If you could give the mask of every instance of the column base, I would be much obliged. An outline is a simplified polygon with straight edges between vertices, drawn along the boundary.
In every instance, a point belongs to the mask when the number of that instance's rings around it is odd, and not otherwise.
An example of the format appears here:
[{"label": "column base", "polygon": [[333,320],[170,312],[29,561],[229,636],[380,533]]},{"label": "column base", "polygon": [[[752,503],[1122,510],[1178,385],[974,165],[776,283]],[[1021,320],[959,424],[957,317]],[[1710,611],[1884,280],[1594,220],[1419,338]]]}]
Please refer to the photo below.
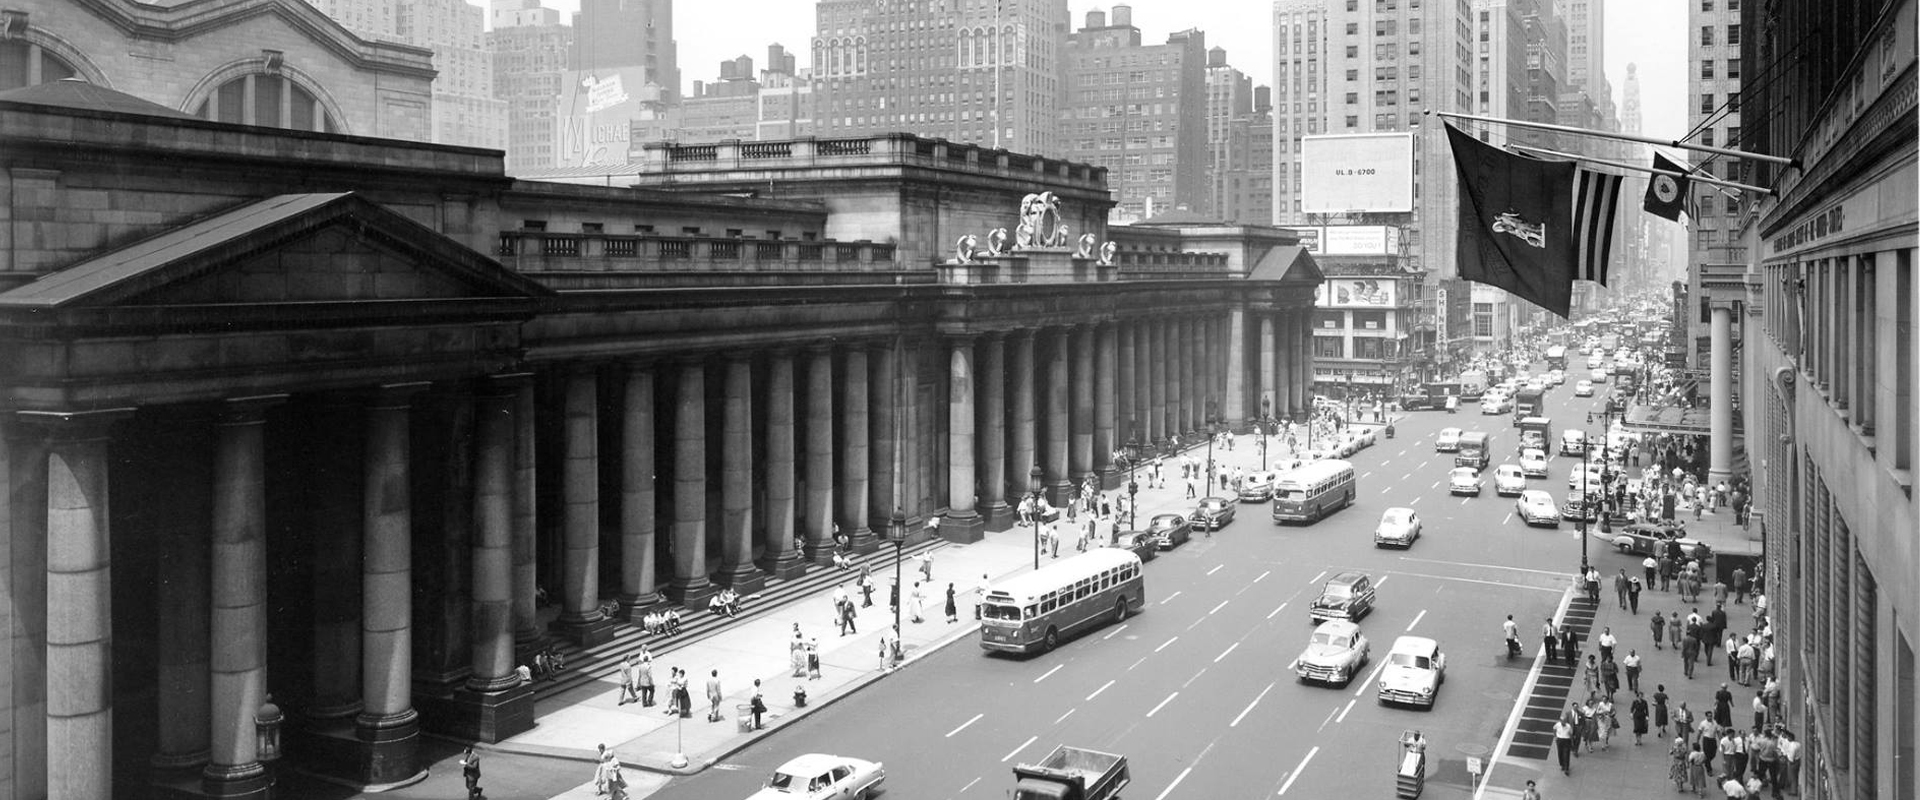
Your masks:
[{"label": "column base", "polygon": [[390,787],[416,782],[425,774],[419,757],[420,721],[418,714],[410,710],[404,714],[382,717],[361,716],[352,720],[326,720],[285,730],[292,751],[299,754],[299,769],[323,780],[359,788]]},{"label": "column base", "polygon": [[262,764],[257,762],[243,765],[209,765],[201,773],[201,791],[205,797],[216,798],[255,800],[268,800],[273,781],[270,771]]},{"label": "column base", "polygon": [[790,551],[780,556],[769,558],[763,558],[759,564],[759,568],[774,578],[785,580],[801,577],[807,570],[808,563],[799,552]]},{"label": "column base", "polygon": [[[718,588],[704,576],[690,580],[677,579],[667,587],[666,594],[670,601],[690,610],[705,611],[707,600],[717,593]],[[830,561],[830,548],[827,556]]]},{"label": "column base", "polygon": [[479,693],[462,688],[441,696],[415,696],[416,706],[432,732],[456,739],[496,743],[534,728],[534,691],[528,684],[497,692]]},{"label": "column base", "polygon": [[1015,518],[1013,507],[1002,501],[993,501],[986,504],[980,511],[986,530],[1005,530],[1011,525]]},{"label": "column base", "polygon": [[1046,496],[1049,503],[1057,508],[1063,508],[1068,503],[1072,496],[1074,484],[1067,482],[1059,482],[1045,487]]},{"label": "column base", "polygon": [[616,624],[623,622],[638,627],[644,624],[644,615],[664,600],[658,591],[632,595],[622,594],[617,597],[621,607],[621,616],[615,620]]},{"label": "column base", "polygon": [[864,526],[859,526],[848,532],[851,550],[855,553],[864,555],[873,553],[879,549],[880,542],[874,531]]},{"label": "column base", "polygon": [[615,634],[616,624],[613,620],[600,616],[596,610],[591,616],[577,619],[570,619],[564,616],[554,622],[551,629],[553,633],[572,642],[581,648],[586,649],[611,641]]},{"label": "column base", "polygon": [[830,565],[835,547],[834,542],[830,539],[822,541],[808,541],[804,543],[801,552],[801,559],[808,563]]},{"label": "column base", "polygon": [[[940,526],[940,535],[947,542],[958,544],[969,544],[980,541],[985,537],[985,520],[977,514],[969,512],[951,512],[942,518]],[[962,517],[961,513],[968,514]]]},{"label": "column base", "polygon": [[729,587],[743,595],[755,593],[764,589],[766,580],[765,574],[751,562],[734,565],[724,566],[714,577],[715,582]]}]

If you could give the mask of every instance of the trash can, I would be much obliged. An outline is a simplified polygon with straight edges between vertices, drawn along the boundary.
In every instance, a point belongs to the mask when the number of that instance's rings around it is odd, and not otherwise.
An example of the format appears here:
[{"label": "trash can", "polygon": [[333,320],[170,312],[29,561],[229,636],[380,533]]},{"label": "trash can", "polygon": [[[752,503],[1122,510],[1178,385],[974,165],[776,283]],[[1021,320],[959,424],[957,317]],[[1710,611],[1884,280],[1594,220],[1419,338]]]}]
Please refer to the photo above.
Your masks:
[{"label": "trash can", "polygon": [[738,731],[742,733],[752,732],[754,729],[754,722],[751,704],[737,704],[736,709]]}]

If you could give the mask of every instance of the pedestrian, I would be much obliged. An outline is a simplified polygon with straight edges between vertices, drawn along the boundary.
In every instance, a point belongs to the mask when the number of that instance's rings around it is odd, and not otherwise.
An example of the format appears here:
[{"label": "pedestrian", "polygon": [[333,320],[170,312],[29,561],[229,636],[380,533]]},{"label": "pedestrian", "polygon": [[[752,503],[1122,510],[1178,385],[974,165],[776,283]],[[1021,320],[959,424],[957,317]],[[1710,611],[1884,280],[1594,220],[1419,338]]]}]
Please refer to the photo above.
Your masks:
[{"label": "pedestrian", "polygon": [[1614,705],[1610,697],[1602,697],[1594,706],[1595,734],[1603,749],[1610,749],[1610,741],[1613,731],[1617,729],[1617,720]]},{"label": "pedestrian", "polygon": [[1759,728],[1749,737],[1753,769],[1757,779],[1772,787],[1776,797],[1781,791],[1781,773],[1779,753],[1779,740],[1772,728]]},{"label": "pedestrian", "polygon": [[1657,559],[1650,555],[1643,560],[1642,564],[1644,576],[1644,584],[1650,588],[1655,585],[1659,565]]},{"label": "pedestrian", "polygon": [[1684,791],[1688,788],[1687,783],[1688,764],[1687,760],[1690,750],[1684,737],[1674,737],[1669,750],[1670,763],[1669,770],[1669,779],[1676,785],[1676,791]]},{"label": "pedestrian", "polygon": [[1778,744],[1780,768],[1783,772],[1776,783],[1776,791],[1783,785],[1789,794],[1800,796],[1798,788],[1801,763],[1801,745],[1794,734],[1782,728],[1778,737]]},{"label": "pedestrian", "polygon": [[1766,721],[1768,710],[1767,699],[1762,695],[1756,694],[1752,702],[1752,729],[1758,730],[1766,726]]},{"label": "pedestrian", "polygon": [[1729,680],[1746,685],[1743,680],[1737,655],[1741,645],[1741,640],[1738,634],[1730,632],[1724,642],[1726,656],[1725,661],[1728,668]]},{"label": "pedestrian", "polygon": [[1561,626],[1561,634],[1562,638],[1561,649],[1564,656],[1572,663],[1578,663],[1580,653],[1579,642],[1579,633],[1568,624],[1563,622]]},{"label": "pedestrian", "polygon": [[1731,576],[1732,580],[1731,590],[1733,594],[1735,603],[1740,604],[1745,602],[1745,597],[1748,591],[1748,575],[1744,568],[1736,567]]},{"label": "pedestrian", "polygon": [[1051,550],[1051,557],[1055,559],[1059,558],[1059,553],[1060,535],[1057,522],[1048,528],[1047,535]]},{"label": "pedestrian", "polygon": [[990,590],[990,582],[987,574],[983,573],[975,588],[976,599],[975,612],[975,619],[980,621],[983,617],[982,609],[986,598]]},{"label": "pedestrian", "polygon": [[1628,607],[1628,592],[1627,575],[1625,569],[1621,567],[1618,571],[1613,581],[1616,592],[1618,607],[1623,610]]},{"label": "pedestrian", "polygon": [[461,768],[467,791],[468,800],[481,800],[485,795],[480,783],[482,776],[480,755],[470,746],[465,749],[460,761]]},{"label": "pedestrian", "polygon": [[807,648],[807,676],[809,680],[816,680],[821,679],[822,675],[817,637],[809,640]]},{"label": "pedestrian", "polygon": [[641,704],[645,707],[651,707],[655,705],[655,683],[652,670],[652,656],[643,644],[636,668],[637,681],[639,685]]},{"label": "pedestrian", "polygon": [[1630,715],[1635,746],[1641,745],[1644,735],[1648,732],[1650,711],[1648,702],[1643,695],[1636,690],[1634,698],[1630,705]]},{"label": "pedestrian", "polygon": [[925,592],[920,582],[916,581],[912,586],[909,597],[911,616],[911,621],[915,623],[922,623],[924,619],[923,615],[925,599]]},{"label": "pedestrian", "polygon": [[1737,650],[1740,680],[1742,686],[1751,686],[1755,678],[1756,671],[1755,667],[1758,651],[1751,639],[1739,643]]},{"label": "pedestrian", "polygon": [[1695,664],[1700,654],[1700,639],[1690,631],[1685,636],[1681,651],[1683,666],[1683,674],[1690,680],[1694,676]]},{"label": "pedestrian", "polygon": [[840,606],[840,623],[841,633],[843,637],[850,634],[857,635],[856,615],[857,611],[855,605],[850,601]]},{"label": "pedestrian", "polygon": [[958,615],[954,584],[949,582],[945,594],[945,604],[944,609],[947,619],[948,625],[958,621]]},{"label": "pedestrian", "polygon": [[1511,614],[1508,614],[1503,624],[1503,632],[1507,645],[1509,658],[1520,655],[1521,649],[1518,627]]},{"label": "pedestrian", "polygon": [[1727,683],[1722,683],[1719,690],[1715,694],[1714,712],[1713,716],[1716,724],[1724,728],[1732,725],[1732,696]]},{"label": "pedestrian", "polygon": [[1658,572],[1661,582],[1660,587],[1663,592],[1671,589],[1674,573],[1674,562],[1663,552],[1658,559]]},{"label": "pedestrian", "polygon": [[883,628],[879,644],[879,655],[882,671],[891,672],[894,667],[894,656],[898,649],[892,645],[897,632],[893,627]]},{"label": "pedestrian", "polygon": [[1662,737],[1666,736],[1670,718],[1670,712],[1668,706],[1669,697],[1666,692],[1663,684],[1658,684],[1653,697],[1653,707],[1654,721],[1656,734]]},{"label": "pedestrian", "polygon": [[1190,476],[1186,478],[1186,499],[1193,499],[1197,497],[1197,484],[1193,478]]},{"label": "pedestrian", "polygon": [[720,709],[723,698],[722,688],[717,668],[711,670],[710,677],[706,684],[706,696],[710,703],[710,712],[708,716],[708,722],[719,722],[723,719]]},{"label": "pedestrian", "polygon": [[1554,724],[1554,742],[1559,764],[1564,774],[1570,775],[1570,766],[1574,748],[1574,727],[1572,723],[1573,711],[1570,707],[1568,712],[1560,717]]},{"label": "pedestrian", "polygon": [[1703,794],[1707,779],[1707,766],[1711,759],[1706,755],[1702,742],[1694,742],[1688,755],[1688,778],[1689,788],[1697,795]]},{"label": "pedestrian", "polygon": [[806,650],[806,641],[797,621],[793,625],[794,636],[789,645],[790,677],[804,677],[806,668],[805,656]]},{"label": "pedestrian", "polygon": [[1610,627],[1603,627],[1603,632],[1596,640],[1602,661],[1613,661],[1617,640],[1611,633]]},{"label": "pedestrian", "polygon": [[595,764],[594,782],[596,795],[603,795],[608,794],[611,781],[612,769],[609,762],[616,762],[617,758],[604,743],[598,745],[598,753]]},{"label": "pedestrian", "polygon": [[681,718],[691,718],[690,672],[684,669],[676,668],[677,682],[675,693],[678,705],[677,711]]},{"label": "pedestrian", "polygon": [[1619,667],[1617,662],[1609,658],[1600,661],[1600,670],[1602,686],[1609,703],[1619,687]]},{"label": "pedestrian", "polygon": [[1661,614],[1656,612],[1651,617],[1649,625],[1651,630],[1653,643],[1656,650],[1663,649],[1662,644],[1666,623],[1665,617]]},{"label": "pedestrian", "polygon": [[872,578],[870,574],[864,574],[865,567],[863,565],[863,575],[860,577],[858,585],[863,596],[861,608],[868,608],[873,606],[872,597],[874,588]]},{"label": "pedestrian", "polygon": [[1716,580],[1712,586],[1712,591],[1714,602],[1718,605],[1723,606],[1728,598],[1729,588],[1725,582]]},{"label": "pedestrian", "polygon": [[763,730],[763,716],[767,710],[762,693],[761,680],[756,678],[753,682],[752,693],[750,697],[749,706],[752,716],[752,730]]},{"label": "pedestrian", "polygon": [[1630,612],[1637,615],[1638,611],[1638,605],[1643,586],[1639,577],[1631,577],[1629,581],[1628,596]]},{"label": "pedestrian", "polygon": [[1536,782],[1532,780],[1528,780],[1521,796],[1519,800],[1543,800],[1536,787]]},{"label": "pedestrian", "polygon": [[1637,650],[1630,649],[1629,653],[1621,662],[1626,676],[1629,692],[1640,693],[1639,679],[1642,668],[1642,660],[1637,654]]},{"label": "pedestrian", "polygon": [[1598,723],[1595,712],[1595,698],[1590,695],[1587,700],[1577,706],[1579,737],[1585,753],[1591,754],[1600,740]]},{"label": "pedestrian", "polygon": [[1594,655],[1588,654],[1586,658],[1586,662],[1582,674],[1586,691],[1590,696],[1598,693],[1602,685],[1599,666]]},{"label": "pedestrian", "polygon": [[623,659],[619,670],[619,674],[621,683],[619,699],[616,705],[622,705],[639,700],[639,695],[636,668],[636,659],[634,655],[630,654]]},{"label": "pedestrian", "polygon": [[1554,663],[1557,659],[1558,638],[1556,630],[1550,616],[1543,626],[1542,632],[1546,663]]}]

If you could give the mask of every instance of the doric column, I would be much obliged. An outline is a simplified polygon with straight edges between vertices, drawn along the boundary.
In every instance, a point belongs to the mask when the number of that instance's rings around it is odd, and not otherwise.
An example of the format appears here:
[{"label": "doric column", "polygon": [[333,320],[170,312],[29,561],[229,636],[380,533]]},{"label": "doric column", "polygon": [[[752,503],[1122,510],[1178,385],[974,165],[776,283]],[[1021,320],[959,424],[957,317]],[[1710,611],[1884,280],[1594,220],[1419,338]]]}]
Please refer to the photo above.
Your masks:
[{"label": "doric column", "polygon": [[991,333],[982,340],[980,366],[977,375],[979,404],[978,417],[980,507],[979,511],[988,528],[1000,528],[1011,516],[1006,494],[1007,454],[1006,450],[1005,337],[999,333]]},{"label": "doric column", "polygon": [[949,501],[947,514],[942,522],[941,535],[949,541],[968,543],[981,539],[984,527],[975,505],[977,478],[975,454],[975,341],[970,335],[948,339],[949,357],[949,439],[947,473]]},{"label": "doric column", "polygon": [[1115,448],[1117,371],[1116,323],[1103,323],[1094,328],[1094,367],[1092,375],[1094,424],[1092,448],[1093,454],[1092,469],[1103,476],[1110,476],[1113,466],[1111,457]]},{"label": "doric column", "polygon": [[45,632],[45,767],[47,798],[107,798],[112,796],[112,634],[108,434],[111,424],[130,413],[125,410],[81,413],[21,413],[21,422],[41,427],[37,433],[45,437],[45,495],[22,500],[44,504],[46,605]]},{"label": "doric column", "polygon": [[1280,392],[1285,384],[1284,377],[1289,364],[1280,332],[1276,330],[1275,320],[1272,312],[1263,312],[1259,314],[1260,335],[1260,390],[1262,398],[1270,400],[1276,415],[1284,417],[1291,414],[1288,399]]},{"label": "doric column", "polygon": [[531,663],[532,654],[540,648],[544,635],[537,618],[538,570],[537,543],[537,436],[536,431],[537,383],[530,374],[527,380],[518,381],[515,392],[515,454],[513,550],[514,586],[512,607],[516,644],[516,660],[520,663]]},{"label": "doric column", "polygon": [[[357,738],[369,747],[355,777],[369,784],[391,783],[417,773],[418,715],[412,703],[412,557],[411,397],[430,386],[424,382],[383,387],[366,402],[362,455],[360,601],[359,714],[355,717]],[[497,385],[498,401],[482,407],[491,413],[497,407],[502,420],[481,422],[503,426],[505,519],[501,520],[511,548],[515,393],[531,380],[521,375],[517,382]],[[512,649],[510,609],[503,606],[497,622],[511,673]],[[502,575],[502,592],[511,599],[510,575]],[[481,446],[488,445],[483,428]]]},{"label": "doric column", "polygon": [[1057,329],[1057,333],[1049,337],[1047,353],[1046,396],[1045,400],[1047,424],[1045,463],[1043,469],[1051,502],[1058,506],[1065,502],[1074,480],[1070,473],[1069,371],[1070,329]]},{"label": "doric column", "polygon": [[[161,539],[156,568],[166,578],[156,583],[155,643],[158,649],[156,686],[158,742],[151,764],[164,771],[202,768],[209,758],[210,556],[206,512],[210,505],[212,459],[207,419],[197,414],[169,414],[155,448],[162,462],[153,472],[153,496],[160,500],[152,512],[158,516],[155,534]],[[15,681],[45,678],[15,662]],[[14,567],[19,570],[22,540],[15,536]],[[15,605],[15,613],[26,613],[23,607]],[[29,790],[19,796],[34,796]]]},{"label": "doric column", "polygon": [[[211,751],[202,786],[208,794],[220,797],[264,797],[268,791],[268,774],[259,760],[255,715],[266,699],[267,613],[266,592],[264,435],[266,410],[284,396],[227,400],[216,423],[212,533],[212,648]],[[58,745],[50,730],[50,748],[55,752],[73,752]],[[69,796],[55,788],[52,796]]]},{"label": "doric column", "polygon": [[[513,386],[484,380],[475,397],[475,425],[471,565],[471,644],[467,690],[483,694],[497,692],[518,685],[513,656],[511,620],[512,580],[511,530],[513,509],[514,405]],[[569,438],[579,433],[571,417],[568,422]],[[405,467],[385,466],[388,471]],[[575,468],[570,457],[569,474]],[[575,388],[569,385],[569,400]],[[404,682],[404,673],[394,679]],[[569,454],[576,455],[570,443]],[[579,476],[568,474],[569,481]]]},{"label": "doric column", "polygon": [[1234,425],[1243,426],[1248,418],[1257,415],[1259,406],[1257,398],[1250,405],[1247,398],[1245,334],[1246,328],[1245,310],[1237,305],[1230,310],[1224,323],[1225,348],[1224,365],[1224,376],[1226,405],[1223,412]]},{"label": "doric column", "polygon": [[1013,348],[1012,368],[1009,372],[1012,383],[1011,417],[1012,425],[1010,465],[1012,493],[1016,498],[1031,490],[1026,486],[1028,470],[1040,464],[1040,455],[1037,450],[1036,389],[1037,369],[1035,352],[1037,332],[1029,328],[1011,333]]},{"label": "doric column", "polygon": [[795,410],[795,368],[793,351],[781,349],[771,353],[768,371],[766,445],[764,474],[766,483],[765,534],[761,568],[779,578],[794,578],[805,572],[802,554],[793,547],[797,531],[795,469],[796,447]]},{"label": "doric column", "polygon": [[1174,431],[1173,418],[1170,401],[1177,397],[1170,390],[1169,379],[1173,371],[1169,369],[1169,324],[1166,319],[1156,318],[1148,321],[1148,337],[1150,345],[1151,393],[1149,414],[1153,440],[1156,444],[1164,445]]},{"label": "doric column", "polygon": [[[1733,441],[1733,428],[1731,306],[1717,301],[1710,306],[1710,428],[1708,485],[1732,479]],[[1855,320],[1854,325],[1873,325],[1873,320]]]},{"label": "doric column", "polygon": [[849,537],[856,552],[871,553],[878,549],[877,539],[867,523],[869,479],[868,446],[869,431],[867,386],[868,382],[867,352],[864,346],[850,346],[843,351],[842,398],[840,437],[839,513],[837,519],[843,533]]},{"label": "doric column", "polygon": [[1093,469],[1095,413],[1094,388],[1095,345],[1092,328],[1085,326],[1076,326],[1067,330],[1063,338],[1069,349],[1070,443],[1069,479],[1078,486]]},{"label": "doric column", "polygon": [[1292,361],[1292,375],[1288,390],[1291,396],[1291,402],[1303,414],[1311,410],[1311,398],[1315,381],[1312,324],[1312,308],[1293,308],[1288,354]]},{"label": "doric column", "polygon": [[633,624],[661,599],[657,586],[656,547],[657,501],[655,375],[652,363],[636,362],[628,365],[622,401],[621,451],[621,589],[619,599]]},{"label": "doric column", "polygon": [[765,585],[764,577],[752,562],[753,506],[755,496],[752,479],[755,460],[752,431],[752,364],[747,353],[734,353],[727,357],[724,390],[722,446],[722,563],[717,580],[743,594],[756,592]]},{"label": "doric column", "polygon": [[1152,436],[1153,425],[1151,347],[1150,320],[1138,319],[1127,324],[1128,338],[1132,343],[1133,369],[1127,390],[1133,395],[1128,434],[1145,447],[1152,447],[1156,439]]},{"label": "doric column", "polygon": [[600,527],[598,432],[598,376],[594,369],[582,365],[566,376],[564,385],[562,442],[564,450],[562,473],[563,536],[561,611],[556,623],[557,631],[585,647],[605,641],[612,637],[612,624],[599,609],[599,555]]},{"label": "doric column", "polygon": [[344,394],[328,394],[315,402],[297,406],[289,412],[304,420],[304,435],[294,436],[292,445],[308,469],[300,489],[303,560],[311,566],[311,694],[302,708],[302,716],[324,728],[331,720],[351,719],[363,709],[362,661],[364,592],[365,460],[362,419],[365,414],[363,399]]},{"label": "doric column", "polygon": [[[868,520],[887,520],[896,506],[901,503],[913,466],[904,452],[897,452],[896,432],[907,426],[907,408],[899,401],[903,384],[896,372],[901,358],[898,346],[891,338],[884,344],[873,345],[868,360],[869,376],[867,393],[869,412],[868,461],[869,483],[867,514]],[[896,474],[896,463],[901,473]]]},{"label": "doric column", "polygon": [[808,350],[807,442],[806,499],[804,506],[806,542],[804,556],[807,561],[823,564],[831,563],[834,523],[834,431],[832,351],[829,346],[819,346]]},{"label": "doric column", "polygon": [[[9,543],[8,605],[14,619],[4,627],[7,667],[13,685],[9,708],[1,710],[8,731],[0,746],[11,746],[12,773],[0,783],[22,797],[45,797],[48,772],[46,699],[48,687],[46,668],[48,603],[46,559],[47,527],[48,432],[25,422],[34,415],[0,415],[0,470],[4,470],[4,481],[0,486],[0,525]],[[194,518],[192,532],[205,547],[205,520],[203,515]],[[206,607],[204,578],[200,593],[190,599],[204,616]],[[205,703],[205,665],[201,665],[199,690]],[[170,750],[182,754],[196,749],[189,744]],[[203,730],[197,750],[205,750]],[[163,692],[166,674],[163,664]]]},{"label": "doric column", "polygon": [[1123,446],[1137,435],[1133,427],[1137,422],[1139,415],[1136,399],[1137,371],[1135,364],[1136,355],[1134,335],[1137,326],[1129,322],[1115,322],[1114,327],[1117,352],[1116,356],[1115,389],[1117,394],[1115,416],[1115,446]]},{"label": "doric column", "polygon": [[674,426],[674,522],[671,546],[674,574],[668,589],[669,597],[684,606],[695,607],[715,591],[706,573],[706,441],[704,364],[701,356],[688,356],[679,361]]},{"label": "doric column", "polygon": [[1183,433],[1199,431],[1205,392],[1198,371],[1200,361],[1197,326],[1192,318],[1182,317],[1178,322],[1178,346],[1180,402],[1179,411],[1179,428]]}]

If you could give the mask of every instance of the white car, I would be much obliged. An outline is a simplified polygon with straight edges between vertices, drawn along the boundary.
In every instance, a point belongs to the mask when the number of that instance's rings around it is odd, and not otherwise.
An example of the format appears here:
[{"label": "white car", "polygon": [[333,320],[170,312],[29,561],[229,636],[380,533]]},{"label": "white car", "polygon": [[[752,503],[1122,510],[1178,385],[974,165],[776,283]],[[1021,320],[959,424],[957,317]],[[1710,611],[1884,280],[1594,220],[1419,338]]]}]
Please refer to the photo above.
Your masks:
[{"label": "white car", "polygon": [[1511,412],[1511,401],[1506,395],[1488,395],[1483,397],[1480,406],[1481,415],[1497,415]]},{"label": "white car", "polygon": [[1559,451],[1561,455],[1583,455],[1587,449],[1587,437],[1583,430],[1575,428],[1562,431]]},{"label": "white car", "polygon": [[1431,708],[1435,702],[1439,686],[1444,680],[1445,658],[1436,641],[1430,638],[1414,636],[1399,636],[1388,655],[1378,683],[1378,698],[1381,703],[1401,703]]},{"label": "white car", "polygon": [[1270,499],[1279,475],[1278,471],[1256,471],[1243,476],[1238,492],[1239,500],[1243,502],[1264,502]]},{"label": "white car", "polygon": [[1549,476],[1549,461],[1544,451],[1539,449],[1527,449],[1522,451],[1520,459],[1520,469],[1525,477],[1537,477],[1544,478]]},{"label": "white car", "polygon": [[1527,526],[1542,525],[1557,527],[1560,517],[1557,506],[1549,493],[1544,490],[1524,490],[1516,501],[1516,513]]},{"label": "white car", "polygon": [[1573,394],[1577,397],[1592,397],[1595,391],[1593,382],[1590,380],[1580,380],[1575,385]]},{"label": "white car", "polygon": [[1345,686],[1364,666],[1370,658],[1370,643],[1356,624],[1348,620],[1335,619],[1320,623],[1315,630],[1306,649],[1295,662],[1295,674],[1303,681],[1314,681]]},{"label": "white car", "polygon": [[1599,491],[1603,486],[1602,470],[1598,465],[1586,464],[1584,469],[1577,467],[1570,472],[1568,488],[1573,491]]},{"label": "white car", "polygon": [[1589,377],[1592,382],[1596,384],[1606,383],[1608,374],[1607,369],[1601,368],[1592,368],[1589,373]]},{"label": "white car", "polygon": [[1456,467],[1450,471],[1448,480],[1449,492],[1454,495],[1469,495],[1477,497],[1481,494],[1482,484],[1479,471],[1469,467]]},{"label": "white car", "polygon": [[1461,428],[1453,427],[1444,428],[1439,432],[1435,441],[1435,449],[1439,452],[1458,452],[1460,448],[1460,440],[1463,433]]},{"label": "white car", "polygon": [[775,770],[765,787],[750,796],[747,800],[864,800],[878,794],[885,777],[882,763],[848,757],[819,754],[807,754],[793,758]]},{"label": "white car", "polygon": [[1519,466],[1511,464],[1502,464],[1495,468],[1495,487],[1497,496],[1516,496],[1525,491],[1527,484],[1527,477]]},{"label": "white car", "polygon": [[1408,548],[1421,536],[1422,524],[1418,516],[1411,508],[1401,507],[1392,507],[1385,511],[1376,529],[1373,540],[1376,546],[1393,545]]},{"label": "white car", "polygon": [[1566,377],[1563,370],[1556,369],[1549,372],[1545,381],[1551,385],[1564,385]]}]

